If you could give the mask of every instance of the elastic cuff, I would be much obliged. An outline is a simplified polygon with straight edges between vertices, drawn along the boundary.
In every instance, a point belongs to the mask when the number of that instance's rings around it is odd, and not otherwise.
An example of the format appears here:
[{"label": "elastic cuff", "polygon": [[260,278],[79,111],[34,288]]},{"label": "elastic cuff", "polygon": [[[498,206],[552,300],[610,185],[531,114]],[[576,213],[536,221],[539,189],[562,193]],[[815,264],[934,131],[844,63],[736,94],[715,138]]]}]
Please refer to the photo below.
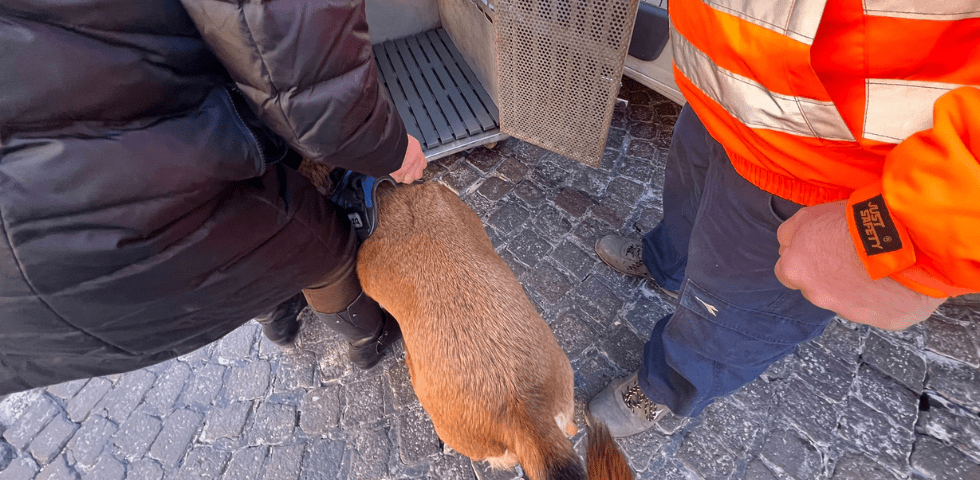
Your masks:
[{"label": "elastic cuff", "polygon": [[852,194],[847,204],[847,223],[858,255],[870,277],[876,280],[907,269],[915,264],[916,258],[913,245],[904,226],[890,214],[883,198],[880,184],[876,183],[859,189]]}]

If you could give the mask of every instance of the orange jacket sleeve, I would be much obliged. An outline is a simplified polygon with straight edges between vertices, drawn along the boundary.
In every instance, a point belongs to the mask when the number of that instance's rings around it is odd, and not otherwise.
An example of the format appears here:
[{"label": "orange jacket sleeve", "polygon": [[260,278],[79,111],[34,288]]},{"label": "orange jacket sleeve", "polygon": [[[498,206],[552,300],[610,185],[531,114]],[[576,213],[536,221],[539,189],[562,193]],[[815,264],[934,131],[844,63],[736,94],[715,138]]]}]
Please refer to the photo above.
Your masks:
[{"label": "orange jacket sleeve", "polygon": [[895,147],[887,156],[881,181],[854,191],[848,203],[848,223],[858,254],[872,278],[890,277],[912,289],[930,296],[942,297],[980,291],[980,88],[960,87],[940,97],[934,105],[934,124],[932,128],[914,134]]}]

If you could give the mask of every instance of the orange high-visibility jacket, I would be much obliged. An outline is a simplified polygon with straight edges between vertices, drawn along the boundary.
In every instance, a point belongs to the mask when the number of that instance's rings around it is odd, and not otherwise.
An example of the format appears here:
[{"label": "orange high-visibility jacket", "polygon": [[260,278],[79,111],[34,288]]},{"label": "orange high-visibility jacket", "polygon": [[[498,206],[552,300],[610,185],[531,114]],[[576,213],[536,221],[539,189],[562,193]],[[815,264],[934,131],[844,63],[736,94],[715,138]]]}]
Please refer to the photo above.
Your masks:
[{"label": "orange high-visibility jacket", "polygon": [[725,147],[737,171],[749,181],[772,194],[806,205],[848,199],[848,221],[858,254],[872,278],[890,277],[919,292],[938,297],[980,291],[980,48],[980,0],[670,0],[676,83],[714,138]]}]

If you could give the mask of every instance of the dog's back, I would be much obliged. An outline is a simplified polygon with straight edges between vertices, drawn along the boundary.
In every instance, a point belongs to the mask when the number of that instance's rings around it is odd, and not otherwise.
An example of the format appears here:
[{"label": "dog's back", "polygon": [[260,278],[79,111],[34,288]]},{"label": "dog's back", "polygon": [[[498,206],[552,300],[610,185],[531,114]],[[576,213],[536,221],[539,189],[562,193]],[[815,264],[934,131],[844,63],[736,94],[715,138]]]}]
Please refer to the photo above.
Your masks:
[{"label": "dog's back", "polygon": [[497,255],[477,215],[442,184],[428,183],[385,189],[379,193],[379,224],[376,232],[360,248],[357,268],[364,290],[398,320],[404,336],[409,370],[417,396],[431,417],[441,439],[457,451],[475,460],[489,460],[497,466],[510,466],[519,461],[532,479],[585,479],[584,471],[566,435],[575,434],[573,376],[571,365],[548,327],[528,300],[515,276]]}]

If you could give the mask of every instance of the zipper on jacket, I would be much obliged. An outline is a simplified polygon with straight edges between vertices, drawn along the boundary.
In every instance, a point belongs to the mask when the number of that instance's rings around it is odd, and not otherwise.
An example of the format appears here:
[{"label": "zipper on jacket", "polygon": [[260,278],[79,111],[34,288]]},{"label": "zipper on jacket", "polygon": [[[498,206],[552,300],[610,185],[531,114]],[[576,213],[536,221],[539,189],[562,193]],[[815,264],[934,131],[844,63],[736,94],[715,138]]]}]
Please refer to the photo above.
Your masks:
[{"label": "zipper on jacket", "polygon": [[[246,133],[250,139],[252,144],[259,153],[261,163],[263,172],[267,163],[265,150],[253,131],[242,116],[239,110],[239,102],[236,102],[235,95],[239,96],[244,104],[244,95],[237,87],[232,86],[222,88],[222,90],[228,98],[238,124]],[[246,103],[243,107],[249,108]]]}]

